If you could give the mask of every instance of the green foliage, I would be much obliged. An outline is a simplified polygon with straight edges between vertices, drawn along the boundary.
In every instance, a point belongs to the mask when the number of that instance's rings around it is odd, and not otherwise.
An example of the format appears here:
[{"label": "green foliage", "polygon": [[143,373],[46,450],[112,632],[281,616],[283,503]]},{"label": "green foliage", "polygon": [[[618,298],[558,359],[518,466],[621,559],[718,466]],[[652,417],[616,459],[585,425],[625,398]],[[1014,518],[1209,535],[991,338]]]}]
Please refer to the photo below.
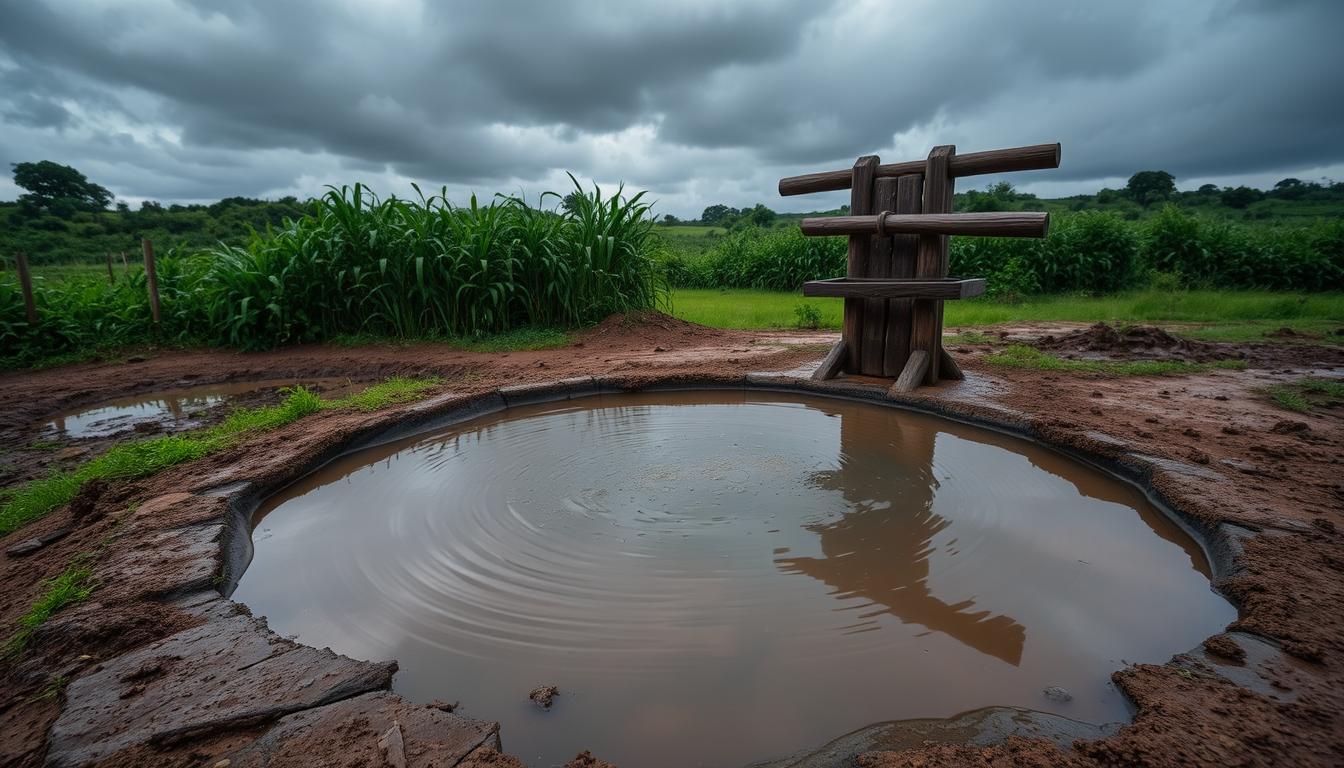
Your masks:
[{"label": "green foliage", "polygon": [[421,398],[427,391],[442,383],[438,378],[419,379],[396,377],[366,388],[361,392],[329,403],[327,407],[340,408],[350,407],[358,410],[368,412],[392,405],[415,401]]},{"label": "green foliage", "polygon": [[1334,379],[1314,378],[1306,378],[1295,382],[1270,386],[1264,390],[1273,402],[1280,407],[1300,413],[1307,413],[1318,407],[1328,407],[1338,405],[1344,401],[1344,381]]},{"label": "green foliage", "polygon": [[20,205],[30,212],[44,211],[52,213],[60,218],[67,218],[75,212],[81,210],[102,210],[112,201],[112,194],[105,188],[91,182],[81,173],[72,167],[45,160],[12,164],[14,184],[28,192],[19,198]]},{"label": "green foliage", "polygon": [[1133,201],[1146,205],[1167,200],[1176,194],[1175,177],[1167,171],[1141,171],[1131,176],[1126,185],[1126,193]]},{"label": "green foliage", "polygon": [[708,287],[751,288],[769,290],[798,290],[805,281],[842,276],[845,270],[847,246],[844,238],[824,238],[806,237],[793,227],[770,230],[752,227],[734,231],[723,238],[709,251],[703,254],[686,254],[665,250],[659,258],[667,283],[674,287]]},{"label": "green foliage", "polygon": [[1066,359],[1053,356],[1029,346],[1016,344],[984,357],[985,362],[1002,366],[1064,372],[1100,373],[1118,376],[1150,376],[1183,374],[1215,369],[1244,369],[1246,364],[1244,360],[1221,360],[1208,363],[1198,363],[1179,361],[1115,361]]},{"label": "green foliage", "polygon": [[451,206],[442,194],[412,202],[378,198],[361,185],[329,191],[311,214],[240,246],[221,245],[204,252],[168,251],[157,263],[163,318],[158,334],[152,332],[142,274],[134,272],[114,285],[96,277],[37,283],[40,327],[29,329],[16,284],[0,279],[0,358],[14,365],[94,345],[117,346],[163,340],[256,349],[358,334],[401,338],[472,337],[523,327],[563,327],[592,322],[612,313],[652,308],[660,292],[651,258],[653,221],[640,197],[582,191],[577,184],[563,213],[532,208],[518,198],[498,197],[488,205]]},{"label": "green foliage", "polygon": [[5,643],[4,657],[13,658],[27,649],[37,628],[58,612],[70,606],[86,600],[98,585],[90,569],[79,560],[57,576],[42,583],[42,594],[19,620],[18,629]]},{"label": "green foliage", "polygon": [[801,302],[795,307],[794,312],[796,317],[796,321],[795,325],[799,328],[813,330],[820,328],[822,321],[821,310],[814,304],[805,302]]}]

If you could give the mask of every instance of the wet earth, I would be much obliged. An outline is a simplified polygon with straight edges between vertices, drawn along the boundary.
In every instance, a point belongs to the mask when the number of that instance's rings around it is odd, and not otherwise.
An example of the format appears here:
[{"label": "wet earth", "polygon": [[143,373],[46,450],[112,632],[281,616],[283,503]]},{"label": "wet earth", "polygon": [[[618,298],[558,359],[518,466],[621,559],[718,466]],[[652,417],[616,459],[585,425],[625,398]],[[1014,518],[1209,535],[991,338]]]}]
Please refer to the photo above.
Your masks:
[{"label": "wet earth", "polygon": [[[881,495],[807,487],[833,502],[793,516],[789,542],[756,558],[764,579],[790,583],[833,614],[799,623],[804,640],[843,617],[865,632],[831,631],[845,642],[912,641],[911,632],[984,661],[981,669],[958,668],[945,693],[980,686],[1023,694],[996,702],[1014,705],[942,718],[981,704],[953,697],[936,713],[904,708],[945,692],[887,682],[885,709],[864,696],[838,705],[825,699],[825,676],[776,666],[777,698],[817,699],[818,708],[796,722],[771,702],[754,705],[762,731],[778,736],[775,765],[1339,764],[1344,758],[1339,718],[1344,706],[1344,566],[1340,559],[1340,407],[1327,401],[1302,414],[1276,407],[1263,390],[1307,376],[1341,376],[1341,348],[1295,338],[1179,350],[1151,332],[1132,350],[1098,330],[1058,342],[1085,327],[1003,328],[1010,339],[1035,342],[1061,356],[1244,358],[1248,369],[1136,378],[997,367],[980,360],[998,344],[947,342],[968,377],[895,400],[905,406],[987,424],[1041,440],[1141,481],[1209,548],[1214,588],[1236,613],[1163,617],[1160,606],[1187,602],[1165,586],[1189,577],[1208,586],[1180,530],[1165,538],[1142,518],[1143,498],[1115,506],[1184,563],[1185,577],[1156,568],[1146,607],[1096,599],[1097,608],[1137,612],[1126,623],[1168,638],[1145,653],[1108,649],[1096,637],[1075,644],[1105,663],[1085,663],[1094,681],[1038,679],[1015,689],[993,670],[1011,666],[1019,626],[1023,661],[1073,623],[1048,612],[1051,601],[958,574],[971,559],[973,518],[949,505],[966,470],[943,480],[937,469],[957,466],[953,438],[934,438],[934,459],[912,465],[909,451],[888,456],[896,467],[927,466],[940,483],[931,510],[948,525],[929,536],[925,599],[953,615],[983,615],[974,632],[927,626],[937,620],[881,586],[921,583],[874,560],[868,583],[839,561],[860,557],[887,534],[841,523]],[[752,334],[699,328],[657,315],[615,319],[585,333],[566,349],[486,355],[434,345],[349,349],[310,346],[276,353],[152,352],[143,360],[0,374],[6,446],[37,443],[54,415],[192,381],[192,386],[301,377],[374,381],[390,375],[437,375],[445,381],[427,400],[371,413],[327,412],[147,479],[109,483],[0,541],[4,547],[67,527],[72,532],[22,556],[4,555],[0,620],[12,628],[51,578],[82,557],[100,585],[88,601],[59,613],[39,630],[29,651],[0,666],[0,764],[215,765],[443,764],[488,765],[552,764],[601,765],[599,739],[565,745],[541,763],[512,747],[532,748],[510,718],[582,718],[583,707],[602,704],[592,685],[556,663],[506,684],[486,678],[413,693],[415,652],[366,655],[272,620],[273,628],[300,635],[287,641],[222,594],[262,572],[244,572],[246,527],[230,502],[299,483],[316,462],[374,438],[399,423],[528,400],[525,384],[589,377],[562,386],[615,393],[675,382],[814,388],[805,377],[833,338],[824,334]],[[650,535],[638,510],[572,493],[567,536],[587,538],[594,520]],[[677,711],[714,706],[668,689],[666,703],[654,687],[626,709],[661,714],[650,725],[676,731]],[[7,485],[40,472],[79,439],[56,437],[54,450],[9,451]],[[1105,713],[1070,716],[1097,703],[1090,687],[1099,677],[1133,719],[1100,729]],[[833,394],[893,402],[881,381],[852,378],[819,388]],[[414,627],[427,616],[390,603],[362,627]],[[817,722],[842,705],[863,709],[848,735]],[[480,606],[465,580],[445,592],[469,619]],[[528,690],[553,683],[562,691],[548,712],[528,701]],[[1077,499],[1099,504],[1108,497],[1058,471]],[[519,525],[554,516],[534,502],[518,499]],[[289,517],[281,507],[259,523],[257,567],[264,564],[265,528]],[[332,549],[327,559],[360,570],[356,552]],[[833,451],[813,471],[836,473],[843,451]],[[768,742],[741,728],[724,738],[757,745]],[[462,555],[482,552],[479,532],[461,541]],[[719,493],[753,480],[723,472]],[[573,585],[553,560],[546,562],[562,592]],[[1080,586],[1056,572],[1045,579],[1053,590]],[[613,559],[640,547],[612,545],[596,553]],[[1074,537],[1106,554],[1105,537]],[[139,433],[102,437],[88,452]],[[1080,574],[1097,564],[1081,554],[1072,565]],[[637,629],[610,623],[609,641]],[[614,743],[626,766],[644,762]],[[1036,566],[1066,559],[1048,548]],[[771,625],[783,644],[791,638],[786,625]],[[429,520],[388,509],[388,519]],[[668,624],[656,599],[648,614]],[[607,497],[631,490],[608,482]],[[567,546],[570,559],[595,553]],[[651,586],[630,579],[632,594]]]}]

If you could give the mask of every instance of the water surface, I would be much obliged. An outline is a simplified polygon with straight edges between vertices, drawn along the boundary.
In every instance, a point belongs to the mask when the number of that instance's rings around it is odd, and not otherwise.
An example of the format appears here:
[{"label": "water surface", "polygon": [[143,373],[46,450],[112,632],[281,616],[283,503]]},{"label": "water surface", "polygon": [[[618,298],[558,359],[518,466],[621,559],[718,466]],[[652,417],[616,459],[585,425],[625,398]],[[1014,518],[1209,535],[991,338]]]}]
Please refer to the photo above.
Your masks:
[{"label": "water surface", "polygon": [[[560,764],[583,748],[625,766],[739,765],[813,747],[866,724],[895,719],[948,716],[987,705],[1018,705],[1099,724],[1128,718],[1127,705],[1108,677],[1128,662],[1164,662],[1234,619],[1233,608],[1211,591],[1201,550],[1131,485],[1029,442],[935,418],[866,404],[797,396],[716,391],[609,396],[521,408],[342,458],[270,500],[255,518],[255,558],[234,594],[284,634],[358,658],[399,660],[394,688],[414,701],[461,700],[464,714],[502,722],[504,747],[534,765]],[[557,684],[563,692],[550,712],[537,710],[526,693],[541,684]],[[1067,689],[1072,701],[1051,700],[1043,688]]]}]

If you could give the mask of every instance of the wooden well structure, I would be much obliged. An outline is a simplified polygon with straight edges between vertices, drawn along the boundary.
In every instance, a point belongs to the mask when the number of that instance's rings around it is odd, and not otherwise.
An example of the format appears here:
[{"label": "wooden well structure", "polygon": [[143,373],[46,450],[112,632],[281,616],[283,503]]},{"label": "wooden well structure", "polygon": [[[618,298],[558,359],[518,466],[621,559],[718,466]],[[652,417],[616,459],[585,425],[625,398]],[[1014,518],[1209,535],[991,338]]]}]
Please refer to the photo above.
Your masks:
[{"label": "wooden well structure", "polygon": [[843,335],[813,376],[817,379],[830,379],[841,373],[897,378],[891,389],[904,392],[942,379],[962,379],[960,368],[942,347],[943,301],[983,294],[985,279],[948,277],[948,236],[1044,237],[1048,229],[1048,214],[1040,212],[952,213],[954,179],[958,177],[1059,167],[1059,143],[957,155],[952,145],[934,147],[926,160],[881,165],[877,156],[861,156],[851,169],[816,173],[782,179],[778,184],[781,196],[851,189],[850,216],[805,218],[801,226],[805,235],[844,235],[849,237],[846,277],[805,283],[804,296],[844,297]]}]

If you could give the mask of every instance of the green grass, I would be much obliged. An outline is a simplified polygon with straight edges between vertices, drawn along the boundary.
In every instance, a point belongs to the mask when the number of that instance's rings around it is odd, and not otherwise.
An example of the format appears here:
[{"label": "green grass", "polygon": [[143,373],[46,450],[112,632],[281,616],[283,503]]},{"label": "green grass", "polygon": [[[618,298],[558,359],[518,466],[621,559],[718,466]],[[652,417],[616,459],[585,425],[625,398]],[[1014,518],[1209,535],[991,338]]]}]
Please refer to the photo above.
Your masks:
[{"label": "green grass", "polygon": [[655,230],[659,234],[672,238],[689,238],[722,236],[726,234],[727,230],[721,227],[700,225],[658,225]]},{"label": "green grass", "polygon": [[1153,376],[1186,374],[1214,369],[1242,370],[1247,366],[1243,360],[1221,360],[1204,363],[1177,361],[1110,361],[1067,359],[1047,354],[1029,346],[1016,344],[984,357],[985,362],[1011,367],[1064,372],[1099,373],[1117,376]]},{"label": "green grass", "polygon": [[325,407],[334,408],[353,408],[357,410],[368,412],[392,405],[410,402],[420,399],[429,390],[442,382],[436,378],[422,379],[398,378],[389,379],[381,383],[369,387],[361,392],[327,403]]},{"label": "green grass", "polygon": [[[1044,322],[1048,321],[1183,324],[1214,324],[1205,334],[1231,337],[1240,332],[1250,338],[1263,339],[1265,333],[1285,326],[1318,334],[1344,326],[1344,293],[1298,295],[1264,291],[1170,291],[1144,290],[1099,297],[1064,295],[1033,297],[1013,303],[984,298],[945,302],[944,325],[950,328],[1021,322]],[[839,329],[844,306],[841,299],[804,299],[797,293],[744,290],[676,289],[670,295],[670,312],[681,319],[715,327],[742,329],[772,329],[793,327],[796,321],[795,306],[804,301],[818,308],[823,328]],[[1201,331],[1195,328],[1189,334],[1196,337]]]},{"label": "green grass", "polygon": [[126,479],[146,476],[171,466],[196,459],[236,443],[248,434],[275,429],[321,410],[349,408],[366,411],[415,400],[441,382],[437,379],[393,378],[342,399],[326,401],[303,387],[288,390],[283,402],[275,406],[236,410],[222,422],[205,430],[121,444],[113,447],[104,454],[70,470],[56,472],[6,491],[0,509],[0,535],[6,535],[73,499],[85,482],[95,479]]},{"label": "green grass", "polygon": [[85,600],[97,586],[91,569],[85,565],[83,558],[76,558],[76,562],[59,575],[44,582],[42,594],[19,620],[18,629],[5,643],[4,656],[11,658],[20,654],[28,647],[36,630],[52,616],[62,610]]},{"label": "green grass", "polygon": [[1318,378],[1307,378],[1294,382],[1270,386],[1262,391],[1277,405],[1285,409],[1301,413],[1308,413],[1317,407],[1333,405],[1344,399],[1344,381]]}]

